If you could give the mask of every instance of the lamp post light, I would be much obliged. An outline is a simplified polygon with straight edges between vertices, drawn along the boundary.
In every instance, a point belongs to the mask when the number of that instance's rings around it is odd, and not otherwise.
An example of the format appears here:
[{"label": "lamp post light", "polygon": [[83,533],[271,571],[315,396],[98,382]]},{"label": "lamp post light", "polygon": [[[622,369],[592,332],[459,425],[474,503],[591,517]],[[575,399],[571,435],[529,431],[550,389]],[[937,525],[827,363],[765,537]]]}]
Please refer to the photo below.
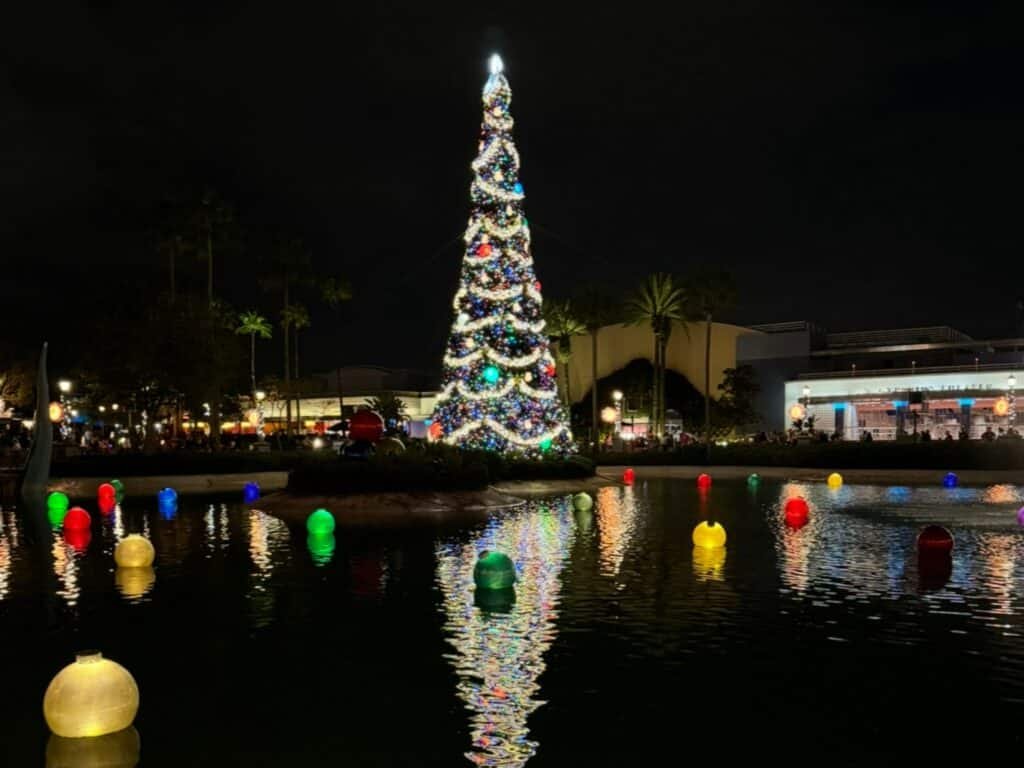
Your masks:
[{"label": "lamp post light", "polygon": [[617,389],[612,392],[612,398],[616,412],[615,427],[614,427],[616,435],[621,434],[622,426],[622,404],[624,396],[623,392]]},{"label": "lamp post light", "polygon": [[62,415],[59,426],[59,430],[62,440],[66,440],[70,434],[70,415],[68,405],[68,395],[71,391],[72,387],[72,381],[65,379],[58,380],[58,389],[60,393],[59,400],[62,411]]},{"label": "lamp post light", "polygon": [[1009,427],[1013,427],[1015,423],[1015,387],[1017,382],[1015,374],[1011,373],[1008,378],[1007,382],[1008,420]]},{"label": "lamp post light", "polygon": [[[802,403],[804,410],[804,419],[806,420],[810,417],[809,409],[809,405],[811,389],[809,385],[805,384],[802,388]],[[802,425],[801,430],[802,432]]]},{"label": "lamp post light", "polygon": [[263,440],[265,437],[265,427],[263,403],[266,397],[265,391],[261,390],[256,390],[254,393],[257,405],[257,412],[258,416],[257,427],[257,435],[259,440]]}]

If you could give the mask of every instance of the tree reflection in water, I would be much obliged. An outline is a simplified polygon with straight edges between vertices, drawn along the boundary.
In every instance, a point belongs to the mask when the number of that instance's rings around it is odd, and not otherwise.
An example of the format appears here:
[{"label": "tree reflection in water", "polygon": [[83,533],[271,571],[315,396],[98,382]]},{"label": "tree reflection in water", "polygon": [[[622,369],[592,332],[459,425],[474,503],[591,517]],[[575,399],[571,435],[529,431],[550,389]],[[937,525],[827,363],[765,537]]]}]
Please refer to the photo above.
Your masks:
[{"label": "tree reflection in water", "polygon": [[[481,535],[469,542],[442,542],[437,549],[437,578],[442,590],[445,618],[444,632],[456,651],[449,657],[458,675],[457,693],[470,711],[472,747],[465,757],[480,766],[523,766],[537,750],[538,744],[528,738],[527,717],[544,702],[535,697],[540,689],[537,680],[545,667],[543,656],[555,638],[561,586],[560,575],[568,555],[574,527],[568,499],[554,504],[531,504],[520,513],[492,519]],[[508,554],[517,565],[516,601],[502,603],[489,610],[477,607],[474,597],[473,569],[480,550],[497,550]]]}]

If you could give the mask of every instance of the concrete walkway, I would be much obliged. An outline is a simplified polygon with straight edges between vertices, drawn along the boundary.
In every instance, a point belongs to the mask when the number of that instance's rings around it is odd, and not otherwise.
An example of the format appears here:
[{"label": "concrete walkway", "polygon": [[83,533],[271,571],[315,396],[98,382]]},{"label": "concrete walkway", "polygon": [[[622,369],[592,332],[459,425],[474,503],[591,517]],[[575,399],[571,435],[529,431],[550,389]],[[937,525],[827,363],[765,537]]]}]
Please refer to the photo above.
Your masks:
[{"label": "concrete walkway", "polygon": [[[241,493],[246,483],[253,481],[259,483],[262,494],[286,489],[288,481],[288,471],[267,471],[247,473],[124,477],[120,478],[123,482],[126,496],[144,496],[155,495],[158,490],[167,487],[175,489],[179,495],[188,494]],[[51,478],[48,491],[62,491],[71,498],[95,498],[98,485],[111,481],[111,477],[77,477],[73,478]]]}]

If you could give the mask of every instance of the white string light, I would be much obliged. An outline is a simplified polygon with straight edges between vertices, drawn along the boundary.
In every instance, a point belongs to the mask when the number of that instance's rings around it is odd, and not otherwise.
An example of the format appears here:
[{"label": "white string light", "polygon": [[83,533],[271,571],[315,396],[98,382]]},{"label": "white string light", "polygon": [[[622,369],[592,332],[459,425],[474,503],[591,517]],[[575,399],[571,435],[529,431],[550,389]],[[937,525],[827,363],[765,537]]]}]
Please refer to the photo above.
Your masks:
[{"label": "white string light", "polygon": [[507,190],[492,184],[481,178],[477,177],[474,181],[474,185],[478,186],[482,192],[489,196],[497,198],[504,201],[515,201],[522,200],[525,196],[523,192],[518,192],[514,190]]},{"label": "white string light", "polygon": [[541,434],[534,437],[524,438],[509,430],[501,423],[489,417],[466,423],[445,437],[444,441],[448,443],[456,443],[476,430],[485,427],[492,430],[505,440],[514,445],[536,447],[547,441],[552,441],[563,433],[571,440],[571,433],[567,427],[562,426]]}]

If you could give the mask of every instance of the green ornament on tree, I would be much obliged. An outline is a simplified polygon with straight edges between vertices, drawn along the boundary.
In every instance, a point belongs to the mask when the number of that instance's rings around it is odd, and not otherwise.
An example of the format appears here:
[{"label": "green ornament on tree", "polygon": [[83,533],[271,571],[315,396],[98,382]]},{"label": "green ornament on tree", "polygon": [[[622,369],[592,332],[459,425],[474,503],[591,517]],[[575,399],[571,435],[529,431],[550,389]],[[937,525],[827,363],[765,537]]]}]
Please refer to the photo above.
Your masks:
[{"label": "green ornament on tree", "polygon": [[499,381],[500,377],[500,371],[495,365],[487,365],[483,371],[483,377],[486,383],[493,385]]}]

